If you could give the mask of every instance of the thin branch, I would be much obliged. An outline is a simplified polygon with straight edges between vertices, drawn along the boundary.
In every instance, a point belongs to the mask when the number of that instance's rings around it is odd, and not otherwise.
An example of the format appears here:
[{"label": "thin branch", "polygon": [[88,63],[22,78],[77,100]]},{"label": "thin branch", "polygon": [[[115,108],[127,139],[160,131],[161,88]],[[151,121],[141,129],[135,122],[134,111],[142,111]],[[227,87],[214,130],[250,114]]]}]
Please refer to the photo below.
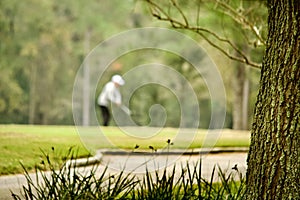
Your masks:
[{"label": "thin branch", "polygon": [[[189,28],[188,29],[197,33],[203,38],[211,45],[219,50],[229,58],[233,60],[234,60],[245,63],[253,67],[260,68],[261,66],[260,64],[249,61],[249,60],[245,54],[230,41],[226,39],[222,38],[221,38],[216,34],[207,29],[201,28],[191,28],[193,27]],[[205,32],[213,36],[220,41],[227,43],[239,54],[242,58],[237,57],[232,55],[228,53],[223,49],[219,46],[215,44],[202,33]]]},{"label": "thin branch", "polygon": [[196,24],[199,28],[200,24],[199,20],[200,18],[200,4],[201,0],[197,0],[199,1],[197,5],[198,5],[197,8],[197,14],[196,19],[197,17],[196,22]]},{"label": "thin branch", "polygon": [[245,26],[249,28],[263,45],[266,45],[266,43],[265,41],[259,33],[259,32],[255,25],[253,24],[246,18],[230,6],[227,4],[219,0],[215,0],[216,2],[217,3],[227,10],[227,12],[225,11],[223,11],[223,13],[230,17],[235,21],[240,24]]},{"label": "thin branch", "polygon": [[227,39],[223,38],[216,34],[216,33],[204,28],[194,27],[188,27],[188,29],[193,31],[196,32],[205,32],[211,35],[217,39],[218,40],[222,42],[226,43],[230,46],[241,56],[246,60],[247,60],[247,59],[244,53],[235,45],[234,44],[234,43]]},{"label": "thin branch", "polygon": [[[163,15],[168,16],[169,16],[162,8],[152,1],[150,0],[144,0],[147,2],[151,5],[153,6],[151,7],[157,8]],[[160,13],[155,14],[158,15],[156,17],[161,15],[158,14]],[[153,10],[150,6],[151,12]],[[150,13],[153,15],[153,12]]]},{"label": "thin branch", "polygon": [[244,58],[240,58],[232,55],[228,53],[223,49],[219,46],[217,45],[205,36],[203,33],[199,32],[198,33],[199,35],[206,40],[209,44],[217,49],[224,54],[224,55],[233,60],[241,62],[253,67],[261,69],[259,68],[261,68],[261,64],[256,63],[249,61],[249,59],[245,56],[242,57]]},{"label": "thin branch", "polygon": [[[192,27],[187,24],[183,24],[183,23],[175,19],[170,16],[165,12],[160,12],[165,16],[161,16],[159,12],[152,12],[151,14],[158,19],[162,21],[166,21],[170,22],[173,28],[179,29],[183,29],[192,31],[198,34],[212,46],[217,49],[227,57],[233,60],[241,62],[253,67],[258,68],[262,67],[261,66],[261,65],[257,63],[251,62],[247,57],[239,48],[234,45],[234,43],[227,39],[221,37],[214,32],[211,31],[205,28],[199,27]],[[212,36],[216,39],[222,42],[227,44],[237,52],[241,57],[237,57],[230,54],[224,49],[218,45],[217,45],[207,37],[204,33],[206,33]],[[147,2],[151,2],[151,5],[158,9],[156,10],[162,11],[163,9],[156,4],[150,0],[147,0]]]},{"label": "thin branch", "polygon": [[182,10],[182,9],[179,8],[178,5],[175,0],[171,0],[173,4],[173,5],[178,11],[181,15],[185,22],[185,25],[188,26],[189,26],[189,23],[185,15]]},{"label": "thin branch", "polygon": [[[261,66],[260,64],[249,61],[249,60],[245,54],[241,51],[230,41],[226,39],[219,37],[218,35],[211,31],[207,29],[203,28],[188,27],[175,20],[167,18],[164,18],[160,16],[161,17],[157,18],[163,21],[169,21],[171,24],[173,28],[179,29],[183,29],[192,31],[198,34],[212,46],[217,49],[227,57],[233,60],[241,62],[249,65],[250,66],[257,68],[261,68]],[[240,55],[242,56],[242,58],[234,56],[230,54],[225,50],[218,45],[217,45],[213,42],[207,37],[203,34],[203,32],[207,33],[213,36],[220,41],[227,43]]]}]

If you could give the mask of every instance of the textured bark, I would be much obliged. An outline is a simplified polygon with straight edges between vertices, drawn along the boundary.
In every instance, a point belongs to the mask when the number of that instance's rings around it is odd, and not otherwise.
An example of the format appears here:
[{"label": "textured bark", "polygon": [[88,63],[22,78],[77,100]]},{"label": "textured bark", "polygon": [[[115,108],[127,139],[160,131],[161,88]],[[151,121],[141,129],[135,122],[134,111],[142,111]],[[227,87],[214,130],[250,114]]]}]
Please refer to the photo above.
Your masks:
[{"label": "textured bark", "polygon": [[300,88],[300,57],[299,50],[300,46],[299,42],[300,0],[268,0],[269,16],[268,22],[269,32],[265,55],[261,73],[260,88],[257,100],[251,138],[251,143],[248,157],[247,184],[247,188],[246,199],[300,199],[299,177],[300,149]]}]

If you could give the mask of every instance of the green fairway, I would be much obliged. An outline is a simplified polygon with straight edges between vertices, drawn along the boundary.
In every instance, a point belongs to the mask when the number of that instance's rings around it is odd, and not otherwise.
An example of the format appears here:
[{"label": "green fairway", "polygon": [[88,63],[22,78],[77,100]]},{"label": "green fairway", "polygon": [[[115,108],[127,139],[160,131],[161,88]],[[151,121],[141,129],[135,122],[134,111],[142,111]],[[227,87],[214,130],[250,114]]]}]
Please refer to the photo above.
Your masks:
[{"label": "green fairway", "polygon": [[33,170],[35,165],[42,161],[42,151],[45,151],[46,153],[51,152],[54,147],[56,154],[64,155],[70,147],[77,151],[79,156],[88,156],[88,151],[83,147],[74,127],[56,126],[41,126],[19,125],[0,125],[0,175],[6,174],[17,173],[23,172],[20,163],[20,162],[29,170]]},{"label": "green fairway", "polygon": [[76,127],[72,126],[43,126],[21,125],[0,125],[0,175],[18,173],[22,172],[20,162],[29,170],[33,170],[35,165],[40,163],[43,159],[42,155],[42,151],[53,155],[53,148],[56,155],[65,156],[71,147],[78,157],[84,157],[90,155],[86,147],[93,149],[108,148],[130,150],[134,149],[135,145],[139,145],[139,150],[144,151],[151,151],[148,146],[152,146],[156,149],[164,148],[168,145],[166,141],[169,139],[174,143],[170,148],[178,149],[187,148],[193,149],[206,146],[223,147],[249,147],[249,131],[241,131],[223,130],[220,135],[215,131],[207,132],[207,130],[199,130],[194,133],[190,129],[180,130],[179,134],[177,128],[165,128],[161,130],[153,128],[138,127],[125,129],[130,132],[125,133],[117,127],[100,127],[80,128],[78,133]]}]

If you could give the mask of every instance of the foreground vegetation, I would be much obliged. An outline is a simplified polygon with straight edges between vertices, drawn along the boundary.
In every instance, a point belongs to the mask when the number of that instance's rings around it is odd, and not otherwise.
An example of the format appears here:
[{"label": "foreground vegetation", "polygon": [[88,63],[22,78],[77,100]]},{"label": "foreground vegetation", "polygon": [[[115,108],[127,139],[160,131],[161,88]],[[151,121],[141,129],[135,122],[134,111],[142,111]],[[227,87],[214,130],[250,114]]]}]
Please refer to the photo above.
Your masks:
[{"label": "foreground vegetation", "polygon": [[[90,153],[85,147],[81,140],[81,139],[74,126],[42,126],[20,125],[0,125],[0,175],[20,173],[22,170],[20,163],[21,161],[26,170],[33,171],[35,165],[41,163],[41,150],[47,152],[48,150],[53,148],[57,152],[64,154],[69,151],[70,148],[77,149],[77,157],[86,157],[90,155]],[[104,133],[111,143],[110,145],[109,145],[97,141],[96,148],[112,148],[133,149],[136,144],[138,144],[140,150],[149,150],[149,145],[151,145],[157,149],[163,148],[166,144],[166,139],[173,139],[177,133],[177,129],[173,129],[169,128],[154,136],[146,139],[141,139],[130,137],[122,132],[116,127],[106,127]],[[219,147],[238,146],[249,147],[249,132],[243,132],[225,130],[217,142],[215,146]],[[189,148],[200,148],[205,138],[206,131],[200,129]],[[182,148],[182,144],[186,141],[182,140],[177,141],[171,148]]]},{"label": "foreground vegetation", "polygon": [[[55,170],[58,163],[51,160],[49,155],[45,153],[45,158],[43,165],[50,170],[50,174],[36,168],[36,173],[37,181],[33,180],[26,169],[25,176],[28,184],[22,188],[21,194],[11,193],[15,200],[23,198],[30,199],[144,199],[233,199],[231,200],[243,199],[245,190],[245,186],[244,179],[237,169],[233,169],[228,173],[223,173],[220,168],[214,168],[212,172],[212,177],[218,174],[219,182],[214,182],[213,179],[207,180],[201,178],[201,161],[193,164],[182,164],[181,170],[174,167],[172,169],[165,168],[161,171],[157,170],[154,172],[146,171],[143,176],[137,176],[133,173],[126,173],[122,171],[114,174],[109,174],[106,167],[101,173],[96,175],[97,165],[88,173],[81,173],[76,166],[73,170],[70,165],[61,165],[60,170]],[[71,155],[70,159],[74,158]]]}]

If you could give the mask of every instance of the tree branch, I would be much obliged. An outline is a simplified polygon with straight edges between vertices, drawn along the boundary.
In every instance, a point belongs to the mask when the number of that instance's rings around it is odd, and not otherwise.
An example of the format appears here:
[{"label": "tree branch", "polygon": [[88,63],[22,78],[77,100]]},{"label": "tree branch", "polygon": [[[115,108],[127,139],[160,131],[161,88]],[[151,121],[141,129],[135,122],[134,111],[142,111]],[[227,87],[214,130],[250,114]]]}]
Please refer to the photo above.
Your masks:
[{"label": "tree branch", "polygon": [[185,15],[182,10],[182,8],[181,10],[175,0],[171,0],[173,4],[173,5],[178,11],[181,15],[185,22],[185,25],[188,26],[189,26],[189,23]]},{"label": "tree branch", "polygon": [[265,47],[266,43],[266,42],[262,37],[259,32],[259,31],[255,25],[253,24],[246,18],[230,6],[227,4],[219,0],[215,0],[216,2],[224,8],[225,8],[225,12],[224,10],[223,13],[230,17],[239,24],[248,28]]},{"label": "tree branch", "polygon": [[[158,20],[170,22],[173,28],[178,29],[189,30],[196,33],[200,36],[212,46],[217,49],[223,54],[230,59],[233,60],[244,63],[250,66],[257,68],[261,68],[261,65],[257,63],[250,61],[245,53],[244,53],[231,41],[227,39],[221,37],[217,34],[214,32],[202,27],[198,26],[194,27],[189,25],[189,24],[186,17],[182,11],[178,6],[177,4],[176,8],[177,10],[181,10],[181,15],[184,20],[184,23],[173,18],[168,14],[158,5],[151,0],[144,0],[146,1],[153,7],[156,9],[151,8],[151,12],[152,16],[156,17]],[[219,41],[228,45],[242,57],[238,57],[233,55],[229,53],[223,48],[219,45],[218,45],[206,36],[205,34],[211,35],[212,36]],[[174,0],[171,1],[174,2]]]}]

